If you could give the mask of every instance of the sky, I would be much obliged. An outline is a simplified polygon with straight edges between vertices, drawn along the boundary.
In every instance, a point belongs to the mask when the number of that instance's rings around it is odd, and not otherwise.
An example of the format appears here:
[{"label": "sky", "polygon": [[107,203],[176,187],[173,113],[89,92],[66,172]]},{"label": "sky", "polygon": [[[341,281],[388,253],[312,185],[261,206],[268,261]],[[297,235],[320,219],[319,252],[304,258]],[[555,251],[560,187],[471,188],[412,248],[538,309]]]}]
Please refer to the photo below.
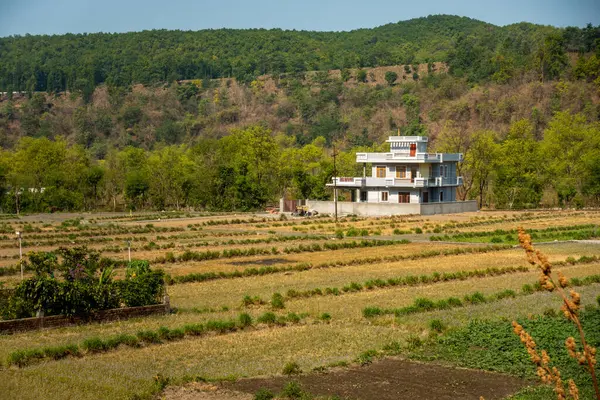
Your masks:
[{"label": "sky", "polygon": [[18,34],[49,34],[138,31],[152,29],[169,29],[196,30],[214,28],[272,28],[326,31],[346,31],[359,28],[370,28],[388,23],[435,14],[448,14],[471,17],[497,25],[505,25],[523,21],[560,27],[571,26],[600,25],[600,0],[432,0],[210,0],[0,0],[0,37]]}]

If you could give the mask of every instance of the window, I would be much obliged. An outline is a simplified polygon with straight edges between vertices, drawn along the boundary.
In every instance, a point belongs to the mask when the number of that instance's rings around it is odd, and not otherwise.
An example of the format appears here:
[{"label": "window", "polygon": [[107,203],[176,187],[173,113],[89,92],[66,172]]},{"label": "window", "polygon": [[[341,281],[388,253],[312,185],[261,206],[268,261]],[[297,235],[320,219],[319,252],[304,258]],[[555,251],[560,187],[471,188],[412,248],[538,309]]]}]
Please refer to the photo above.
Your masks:
[{"label": "window", "polygon": [[433,176],[432,165],[430,164],[428,168],[428,176],[429,178],[433,178]]},{"label": "window", "polygon": [[442,177],[447,177],[448,175],[448,166],[446,165],[440,165],[439,176]]},{"label": "window", "polygon": [[363,202],[367,202],[367,192],[365,191],[361,191],[360,194],[360,201]]},{"label": "window", "polygon": [[386,167],[384,166],[377,166],[376,169],[376,177],[379,178],[385,178],[386,176]]},{"label": "window", "polygon": [[389,193],[390,192],[384,191],[382,192],[381,193],[381,200],[382,202],[386,202],[388,201]]},{"label": "window", "polygon": [[398,195],[399,203],[410,203],[410,193],[408,192],[399,192]]},{"label": "window", "polygon": [[397,166],[396,169],[396,178],[405,179],[407,174],[407,170],[406,166]]}]

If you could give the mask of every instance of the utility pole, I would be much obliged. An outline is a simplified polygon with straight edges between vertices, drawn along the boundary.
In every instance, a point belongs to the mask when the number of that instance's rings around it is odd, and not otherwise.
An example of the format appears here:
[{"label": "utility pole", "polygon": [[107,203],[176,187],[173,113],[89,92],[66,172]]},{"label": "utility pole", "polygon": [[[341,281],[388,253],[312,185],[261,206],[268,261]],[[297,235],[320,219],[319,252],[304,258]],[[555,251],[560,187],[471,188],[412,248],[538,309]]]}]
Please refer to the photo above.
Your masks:
[{"label": "utility pole", "polygon": [[337,156],[336,152],[335,143],[333,143],[333,163],[334,169],[333,173],[334,177],[334,200],[335,220],[336,225],[338,221],[338,220],[337,193],[337,177],[336,160],[336,156]]},{"label": "utility pole", "polygon": [[15,232],[19,242],[19,252],[20,258],[21,276],[21,280],[25,279],[24,278],[24,269],[22,253],[22,233],[19,231],[17,231]]}]

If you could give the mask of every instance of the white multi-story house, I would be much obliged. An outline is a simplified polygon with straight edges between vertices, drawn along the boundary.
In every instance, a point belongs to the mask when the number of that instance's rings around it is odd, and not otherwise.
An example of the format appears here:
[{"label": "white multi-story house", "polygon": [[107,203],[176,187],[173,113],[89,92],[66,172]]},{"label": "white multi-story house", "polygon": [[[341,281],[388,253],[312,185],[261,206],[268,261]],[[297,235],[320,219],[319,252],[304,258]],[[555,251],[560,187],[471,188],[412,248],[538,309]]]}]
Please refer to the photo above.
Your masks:
[{"label": "white multi-story house", "polygon": [[[456,188],[462,184],[462,177],[457,176],[457,163],[462,161],[463,157],[461,153],[427,153],[428,138],[421,136],[390,136],[387,141],[390,145],[390,151],[386,153],[356,153],[356,161],[363,164],[363,177],[333,177],[333,183],[326,185],[343,189],[351,189],[352,197],[352,202],[400,204],[405,203],[440,203],[456,201]],[[367,164],[371,164],[371,176],[367,176]]]}]

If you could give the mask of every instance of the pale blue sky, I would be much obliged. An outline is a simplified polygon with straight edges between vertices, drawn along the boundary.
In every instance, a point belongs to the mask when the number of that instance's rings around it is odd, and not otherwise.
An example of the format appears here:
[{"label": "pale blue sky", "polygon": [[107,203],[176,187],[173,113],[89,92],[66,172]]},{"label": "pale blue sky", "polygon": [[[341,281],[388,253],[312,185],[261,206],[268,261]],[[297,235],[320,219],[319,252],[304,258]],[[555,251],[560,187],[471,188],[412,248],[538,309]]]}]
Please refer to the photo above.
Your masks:
[{"label": "pale blue sky", "polygon": [[492,1],[478,0],[323,0],[211,0],[50,0],[0,0],[0,37],[15,34],[53,34],[91,32],[115,32],[138,31],[148,29],[169,29],[196,30],[210,28],[273,28],[328,31],[350,30],[363,27],[368,28],[402,20],[434,14],[450,14],[470,17],[499,25],[504,25],[523,21],[556,26],[583,26],[589,22],[600,26],[600,0],[498,0]]}]

